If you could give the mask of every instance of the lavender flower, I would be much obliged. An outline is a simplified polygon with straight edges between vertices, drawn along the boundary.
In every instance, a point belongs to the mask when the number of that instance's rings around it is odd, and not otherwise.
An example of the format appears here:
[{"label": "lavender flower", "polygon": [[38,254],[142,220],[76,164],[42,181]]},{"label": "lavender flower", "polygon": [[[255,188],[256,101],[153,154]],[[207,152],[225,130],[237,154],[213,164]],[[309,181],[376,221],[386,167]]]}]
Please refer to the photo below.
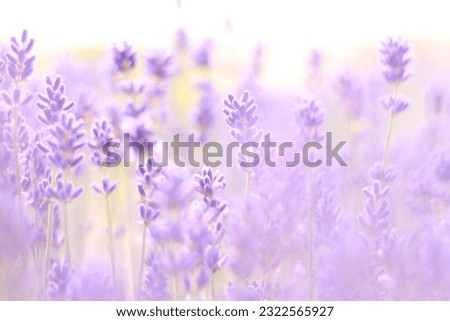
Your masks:
[{"label": "lavender flower", "polygon": [[27,105],[33,99],[33,95],[27,92],[22,96],[20,89],[16,88],[15,88],[12,93],[13,94],[4,93],[2,94],[3,100],[5,103],[11,107],[11,109],[18,109]]},{"label": "lavender flower", "polygon": [[258,107],[255,102],[255,98],[251,97],[249,91],[244,91],[239,100],[232,95],[228,95],[228,100],[223,101],[226,107],[223,111],[226,116],[226,122],[231,128],[231,134],[239,143],[259,141],[263,131],[257,129],[255,126],[259,120],[259,116],[256,112]]},{"label": "lavender flower", "polygon": [[148,270],[145,276],[144,287],[141,293],[143,298],[147,300],[157,301],[170,299],[170,295],[168,291],[168,277],[164,274],[163,267],[160,262],[156,259],[152,258],[146,262]]},{"label": "lavender flower", "polygon": [[392,83],[399,83],[407,80],[409,76],[406,72],[406,67],[409,63],[410,59],[405,57],[409,49],[407,42],[400,39],[396,40],[390,38],[385,42],[381,43],[382,48],[380,51],[382,55],[381,61],[384,67],[382,74],[386,81]]},{"label": "lavender flower", "polygon": [[149,224],[157,218],[160,214],[158,209],[159,205],[156,201],[154,197],[158,190],[158,184],[162,177],[162,168],[155,166],[152,160],[148,160],[145,166],[139,168],[140,179],[137,186],[141,198],[140,201],[140,215],[145,224]]},{"label": "lavender flower", "polygon": [[382,108],[389,114],[396,114],[408,108],[409,104],[408,102],[400,98],[395,98],[392,96],[387,97],[389,98],[380,101]]},{"label": "lavender flower", "polygon": [[6,54],[7,64],[6,69],[10,78],[16,82],[19,82],[25,80],[32,74],[34,67],[35,56],[30,56],[34,43],[34,39],[28,39],[28,32],[24,30],[21,37],[20,41],[15,37],[11,38],[11,48],[12,52]]},{"label": "lavender flower", "polygon": [[114,46],[113,50],[114,70],[117,72],[128,72],[134,69],[136,64],[136,53],[133,49],[131,45],[124,41],[122,47]]},{"label": "lavender flower", "polygon": [[149,73],[157,78],[162,80],[166,79],[172,75],[175,71],[175,67],[173,57],[162,52],[155,52],[147,58],[147,68]]},{"label": "lavender flower", "polygon": [[317,106],[314,100],[303,100],[300,105],[299,109],[295,116],[296,116],[296,120],[301,129],[303,137],[312,141],[319,141],[323,139],[323,135],[319,131],[319,126],[323,123],[324,119],[322,110]]},{"label": "lavender flower", "polygon": [[75,167],[81,162],[84,157],[79,151],[84,145],[84,126],[82,121],[77,119],[74,114],[68,113],[63,113],[59,122],[55,126],[50,129],[50,134],[45,143],[38,144],[42,151],[49,154],[49,159],[54,165],[63,170]]},{"label": "lavender flower", "polygon": [[194,60],[197,65],[203,67],[209,67],[211,62],[210,61],[211,52],[212,48],[212,42],[209,38],[202,43],[202,45],[197,48],[194,53]]},{"label": "lavender flower", "polygon": [[117,187],[118,186],[118,182],[117,181],[113,182],[110,182],[109,178],[107,177],[102,180],[102,185],[100,186],[96,184],[91,185],[96,192],[105,196],[107,196],[113,192]]},{"label": "lavender flower", "polygon": [[[115,141],[116,139],[113,127],[108,121],[104,120],[102,121],[96,121],[92,129],[93,137],[88,143],[89,147],[93,149],[93,152],[91,156],[91,160],[96,166],[100,167],[103,162],[101,155],[103,152],[103,147],[108,143]],[[106,155],[106,162],[109,162],[111,159],[111,155]]]},{"label": "lavender flower", "polygon": [[203,82],[198,85],[198,87],[200,90],[200,101],[198,102],[197,109],[194,115],[194,119],[200,133],[200,141],[206,141],[208,137],[209,132],[214,125],[214,120],[215,116],[213,110],[214,112],[214,106],[216,102],[216,94],[210,82]]},{"label": "lavender flower", "polygon": [[64,203],[69,203],[73,200],[77,198],[82,194],[84,188],[80,187],[75,189],[72,183],[71,182],[65,183],[62,180],[60,176],[57,180],[56,185],[55,187],[49,187],[47,188],[47,192],[49,197],[52,197]]},{"label": "lavender flower", "polygon": [[73,107],[75,103],[68,101],[68,100],[65,94],[66,90],[61,77],[57,76],[54,81],[51,77],[46,77],[46,95],[40,93],[37,95],[39,99],[37,106],[41,109],[43,113],[38,115],[39,120],[45,125],[50,125],[55,123],[60,120],[62,113],[70,111]]},{"label": "lavender flower", "polygon": [[63,260],[61,263],[55,260],[52,261],[51,269],[48,275],[49,284],[47,292],[50,299],[55,300],[69,300],[73,294],[73,289],[71,286],[72,271],[67,261]]}]

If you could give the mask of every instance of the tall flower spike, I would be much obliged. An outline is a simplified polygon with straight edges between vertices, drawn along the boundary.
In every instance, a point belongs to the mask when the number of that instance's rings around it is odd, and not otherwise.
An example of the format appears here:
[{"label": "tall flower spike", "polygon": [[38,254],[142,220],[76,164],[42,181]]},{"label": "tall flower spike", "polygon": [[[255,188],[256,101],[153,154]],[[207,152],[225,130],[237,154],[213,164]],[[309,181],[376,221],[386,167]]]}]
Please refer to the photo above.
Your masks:
[{"label": "tall flower spike", "polygon": [[392,83],[397,83],[405,81],[409,76],[406,72],[406,67],[409,63],[410,59],[405,57],[409,49],[407,42],[400,39],[394,41],[391,37],[385,42],[381,43],[382,47],[380,51],[382,55],[381,61],[384,67],[382,74],[386,81]]},{"label": "tall flower spike", "polygon": [[197,108],[194,115],[194,120],[197,126],[200,133],[200,141],[206,141],[208,136],[209,130],[213,127],[214,123],[214,106],[216,102],[216,94],[210,82],[200,82],[197,87],[200,89],[200,100],[198,103]]},{"label": "tall flower spike", "polygon": [[300,109],[298,111],[295,116],[297,122],[301,129],[305,139],[313,140],[318,141],[323,139],[323,135],[319,131],[319,127],[323,122],[324,118],[322,110],[317,106],[314,100],[303,100],[300,105]]},{"label": "tall flower spike", "polygon": [[126,42],[125,41],[120,49],[117,45],[113,47],[114,72],[127,72],[133,70],[136,64],[136,53],[133,49],[131,45]]},{"label": "tall flower spike", "polygon": [[46,95],[38,93],[39,102],[38,100],[37,105],[44,113],[38,115],[38,118],[46,125],[53,124],[57,122],[61,116],[62,113],[66,111],[70,111],[74,105],[74,103],[69,101],[65,95],[65,87],[60,76],[57,76],[54,81],[50,77],[46,77]]},{"label": "tall flower spike", "polygon": [[154,166],[153,161],[149,159],[145,166],[139,168],[140,179],[137,186],[140,196],[140,215],[145,224],[148,224],[155,220],[160,214],[158,209],[159,205],[154,199],[155,194],[159,187],[158,186],[159,181],[162,175],[162,168]]},{"label": "tall flower spike", "polygon": [[[93,126],[92,131],[93,137],[88,143],[89,147],[93,149],[93,152],[91,156],[91,160],[95,165],[99,167],[102,165],[102,161],[101,152],[103,148],[107,143],[115,140],[114,129],[112,125],[108,121],[105,120],[101,121],[96,121]],[[110,160],[109,159],[110,155],[106,155],[106,161]]]},{"label": "tall flower spike", "polygon": [[65,259],[60,264],[57,260],[53,260],[51,268],[48,275],[49,284],[48,285],[48,294],[51,300],[66,300],[70,299],[71,289],[70,287],[71,275],[72,272],[69,265]]},{"label": "tall flower spike", "polygon": [[195,189],[202,194],[206,198],[213,198],[215,194],[221,192],[226,186],[226,182],[225,182],[223,174],[217,171],[213,173],[211,168],[203,167],[201,171],[201,175],[197,174],[194,175],[195,183]]},{"label": "tall flower spike", "polygon": [[245,90],[239,100],[232,95],[228,95],[228,100],[223,101],[226,107],[223,111],[226,116],[226,122],[232,129],[231,134],[238,142],[243,143],[253,141],[258,141],[262,135],[262,131],[257,129],[255,126],[259,120],[259,116],[256,111],[258,107],[255,102],[255,98],[250,96],[250,92]]},{"label": "tall flower spike", "polygon": [[39,146],[43,152],[49,153],[49,159],[54,165],[64,170],[70,167],[75,167],[83,160],[83,154],[78,152],[84,145],[84,126],[82,121],[77,119],[74,114],[68,113],[62,114],[60,122],[50,129],[50,135],[45,144],[40,142]]},{"label": "tall flower spike", "polygon": [[29,39],[28,34],[26,30],[24,30],[21,37],[20,41],[15,37],[11,38],[11,45],[10,47],[12,51],[6,54],[7,61],[7,65],[6,69],[8,74],[12,80],[17,81],[21,81],[25,80],[32,74],[34,67],[35,56],[30,56],[34,43],[34,39]]}]

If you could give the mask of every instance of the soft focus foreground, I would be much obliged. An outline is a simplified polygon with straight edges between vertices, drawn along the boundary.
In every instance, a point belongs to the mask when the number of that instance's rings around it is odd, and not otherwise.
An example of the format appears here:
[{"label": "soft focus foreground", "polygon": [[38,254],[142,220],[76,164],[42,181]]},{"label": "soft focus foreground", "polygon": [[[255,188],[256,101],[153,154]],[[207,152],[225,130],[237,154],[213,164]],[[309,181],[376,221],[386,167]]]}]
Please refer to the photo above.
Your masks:
[{"label": "soft focus foreground", "polygon": [[[287,88],[271,83],[264,44],[256,44],[236,60],[233,43],[220,44],[209,38],[200,43],[190,42],[188,30],[179,29],[170,48],[136,48],[128,43],[117,43],[109,50],[95,50],[59,57],[34,57],[34,41],[26,31],[9,41],[1,40],[0,151],[0,298],[4,300],[446,300],[450,298],[449,206],[450,158],[447,139],[449,117],[446,84],[427,80],[432,78],[409,51],[410,47],[427,58],[435,54],[414,48],[415,42],[388,38],[377,47],[355,50],[351,63],[311,48],[308,60],[292,63],[303,76]],[[102,147],[112,141],[123,143],[124,133],[136,142],[169,142],[177,132],[185,136],[193,133],[202,142],[260,141],[269,132],[274,140],[291,142],[298,147],[310,141],[323,142],[326,131],[347,142],[342,152],[348,166],[286,167],[282,161],[275,167],[262,164],[251,169],[240,166],[246,155],[238,154],[232,167],[157,167],[151,159],[140,166],[137,154],[132,152],[130,165],[111,168],[100,166],[109,157]],[[272,159],[292,160],[292,149],[283,155],[273,153]],[[263,150],[253,150],[264,158]]]}]

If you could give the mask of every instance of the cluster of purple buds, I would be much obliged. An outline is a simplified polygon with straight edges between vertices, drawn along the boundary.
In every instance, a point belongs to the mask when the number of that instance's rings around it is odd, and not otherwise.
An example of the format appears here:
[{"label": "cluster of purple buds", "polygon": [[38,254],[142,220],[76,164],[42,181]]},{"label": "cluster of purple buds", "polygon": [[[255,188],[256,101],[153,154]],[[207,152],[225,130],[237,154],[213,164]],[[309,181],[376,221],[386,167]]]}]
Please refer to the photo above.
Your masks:
[{"label": "cluster of purple buds", "polygon": [[211,83],[209,82],[200,82],[197,87],[200,89],[200,99],[197,106],[197,109],[194,116],[195,122],[199,130],[200,134],[200,141],[206,141],[208,136],[209,130],[213,127],[214,123],[214,106],[217,99],[216,94]]},{"label": "cluster of purple buds", "polygon": [[[112,142],[116,140],[112,124],[105,120],[101,121],[96,121],[93,126],[92,131],[93,137],[88,143],[88,145],[93,151],[91,155],[91,160],[94,165],[101,167],[103,162],[102,157],[103,149],[106,144]],[[106,154],[106,160],[107,162],[111,160],[111,156]]]},{"label": "cluster of purple buds", "polygon": [[50,77],[46,77],[46,89],[45,94],[38,93],[38,100],[37,105],[42,111],[42,113],[38,115],[39,120],[45,125],[49,125],[54,124],[60,119],[62,114],[71,110],[74,105],[74,103],[68,100],[65,94],[65,87],[60,76],[57,76],[54,81]]},{"label": "cluster of purple buds", "polygon": [[[195,184],[195,188],[203,197],[203,207],[196,219],[199,221],[197,228],[200,232],[189,233],[194,240],[205,267],[213,274],[217,272],[228,260],[228,256],[222,256],[220,252],[222,240],[226,233],[226,228],[224,228],[222,221],[223,215],[228,211],[228,204],[218,199],[217,196],[227,186],[223,175],[217,171],[213,173],[212,169],[207,167],[203,167],[200,174],[194,175]],[[204,280],[208,279],[205,276]]]},{"label": "cluster of purple buds", "polygon": [[122,47],[114,46],[113,50],[114,70],[116,72],[128,72],[134,69],[136,65],[136,53],[133,49],[131,45],[126,42],[124,42]]},{"label": "cluster of purple buds", "polygon": [[296,121],[299,126],[300,126],[303,138],[307,140],[319,141],[323,139],[323,134],[319,130],[320,124],[321,126],[324,120],[323,112],[316,104],[314,100],[303,100],[300,104],[299,109],[295,115]]},{"label": "cluster of purple buds", "polygon": [[164,80],[168,78],[175,73],[175,65],[173,57],[162,52],[157,52],[150,55],[147,59],[147,69],[149,73],[155,77],[160,80]]},{"label": "cluster of purple buds", "polygon": [[381,61],[384,67],[382,74],[385,80],[395,86],[394,93],[390,96],[381,100],[381,107],[389,114],[396,114],[406,109],[410,104],[401,98],[397,97],[397,86],[409,78],[409,74],[406,73],[406,68],[410,61],[410,59],[405,57],[409,49],[408,44],[400,39],[394,41],[391,37],[386,42],[382,43],[382,47],[380,51],[382,56]]},{"label": "cluster of purple buds", "polygon": [[24,30],[21,37],[20,41],[15,37],[11,38],[11,45],[10,47],[12,51],[6,54],[7,62],[6,70],[10,78],[16,82],[19,82],[25,80],[32,74],[34,66],[35,56],[30,56],[31,51],[33,48],[34,43],[34,39],[28,39],[28,34],[26,30]]},{"label": "cluster of purple buds", "polygon": [[72,271],[68,263],[64,259],[60,264],[57,260],[52,260],[51,268],[48,274],[48,281],[49,281],[47,290],[49,298],[53,300],[70,300],[72,293],[71,283]]},{"label": "cluster of purple buds", "polygon": [[146,164],[138,169],[140,177],[137,187],[139,192],[140,198],[140,215],[143,222],[147,225],[154,221],[154,220],[160,216],[159,205],[155,199],[155,194],[159,188],[158,184],[162,177],[162,168],[154,165],[153,161],[149,159]]},{"label": "cluster of purple buds", "polygon": [[[223,111],[226,117],[225,119],[227,124],[232,128],[230,132],[233,138],[238,142],[242,144],[249,142],[259,142],[263,134],[262,130],[258,129],[256,125],[259,119],[257,112],[258,107],[255,101],[255,98],[251,96],[249,91],[244,91],[240,99],[236,99],[233,95],[229,95],[227,100],[224,101],[225,107]],[[240,152],[238,152],[239,166],[248,161],[247,157]],[[260,152],[255,148],[251,148],[251,151],[256,153]]]},{"label": "cluster of purple buds", "polygon": [[81,162],[84,156],[79,150],[84,146],[84,138],[85,134],[83,121],[76,119],[75,115],[70,113],[63,113],[59,122],[50,128],[50,134],[45,143],[39,143],[38,145],[44,153],[49,153],[49,160],[57,167],[63,170],[75,167]]}]

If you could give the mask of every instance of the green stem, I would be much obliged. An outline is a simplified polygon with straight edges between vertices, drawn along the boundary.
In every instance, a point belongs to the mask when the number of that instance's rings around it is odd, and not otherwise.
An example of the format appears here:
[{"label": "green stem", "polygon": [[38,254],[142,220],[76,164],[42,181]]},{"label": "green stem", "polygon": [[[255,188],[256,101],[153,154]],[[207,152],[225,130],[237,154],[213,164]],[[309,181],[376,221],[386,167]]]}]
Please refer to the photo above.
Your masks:
[{"label": "green stem", "polygon": [[68,213],[67,204],[65,201],[62,205],[63,209],[64,223],[65,243],[66,257],[67,262],[71,267],[71,251],[69,237],[69,230]]},{"label": "green stem", "polygon": [[390,145],[392,134],[393,124],[394,120],[394,116],[390,111],[388,118],[388,127],[387,129],[385,142],[383,156],[383,169],[384,167],[385,169],[389,162],[389,153]]},{"label": "green stem", "polygon": [[[48,206],[47,221],[47,235],[46,240],[45,261],[44,278],[45,290],[48,285],[48,277],[47,277],[50,267],[50,262],[52,246],[53,228],[54,205],[54,201],[50,201]],[[56,167],[53,167],[51,177],[52,183],[51,181],[51,186],[54,187],[56,183]]]},{"label": "green stem", "polygon": [[21,178],[21,174],[19,154],[18,131],[18,124],[19,112],[18,107],[13,107],[13,142],[14,146],[15,166],[16,183],[17,193],[17,202],[18,214],[20,221],[22,218],[22,199]]},{"label": "green stem", "polygon": [[[393,125],[394,119],[394,115],[391,110],[390,112],[389,110],[388,119],[388,125],[387,129],[385,142],[383,154],[383,161],[382,166],[383,164],[383,169],[385,169],[389,162],[389,153],[391,140]],[[393,99],[396,100],[398,95],[398,88],[399,84],[397,83],[396,83],[393,88]]]},{"label": "green stem", "polygon": [[214,274],[215,273],[211,272],[211,280],[210,284],[211,296],[211,300],[214,301],[215,299],[215,287],[214,278]]},{"label": "green stem", "polygon": [[138,282],[136,289],[136,295],[135,299],[137,300],[139,297],[140,287],[141,289],[143,278],[143,273],[145,261],[146,240],[147,236],[147,228],[148,228],[147,224],[144,223],[144,227],[142,243],[141,257]]},{"label": "green stem", "polygon": [[249,195],[251,187],[251,171],[248,171],[246,174],[246,182],[245,186],[246,200],[248,200]]},{"label": "green stem", "polygon": [[113,275],[114,288],[116,289],[117,284],[116,275],[115,257],[114,253],[113,236],[112,220],[108,194],[105,197],[106,206],[107,218],[108,222],[109,246],[111,262],[112,273]]},{"label": "green stem", "polygon": [[307,209],[308,215],[308,247],[309,245],[308,254],[308,271],[309,293],[309,298],[312,302],[314,296],[313,283],[313,258],[314,260],[313,253],[314,227],[314,220],[312,208],[313,198],[313,185],[312,168],[308,168],[307,175],[308,197]]}]

